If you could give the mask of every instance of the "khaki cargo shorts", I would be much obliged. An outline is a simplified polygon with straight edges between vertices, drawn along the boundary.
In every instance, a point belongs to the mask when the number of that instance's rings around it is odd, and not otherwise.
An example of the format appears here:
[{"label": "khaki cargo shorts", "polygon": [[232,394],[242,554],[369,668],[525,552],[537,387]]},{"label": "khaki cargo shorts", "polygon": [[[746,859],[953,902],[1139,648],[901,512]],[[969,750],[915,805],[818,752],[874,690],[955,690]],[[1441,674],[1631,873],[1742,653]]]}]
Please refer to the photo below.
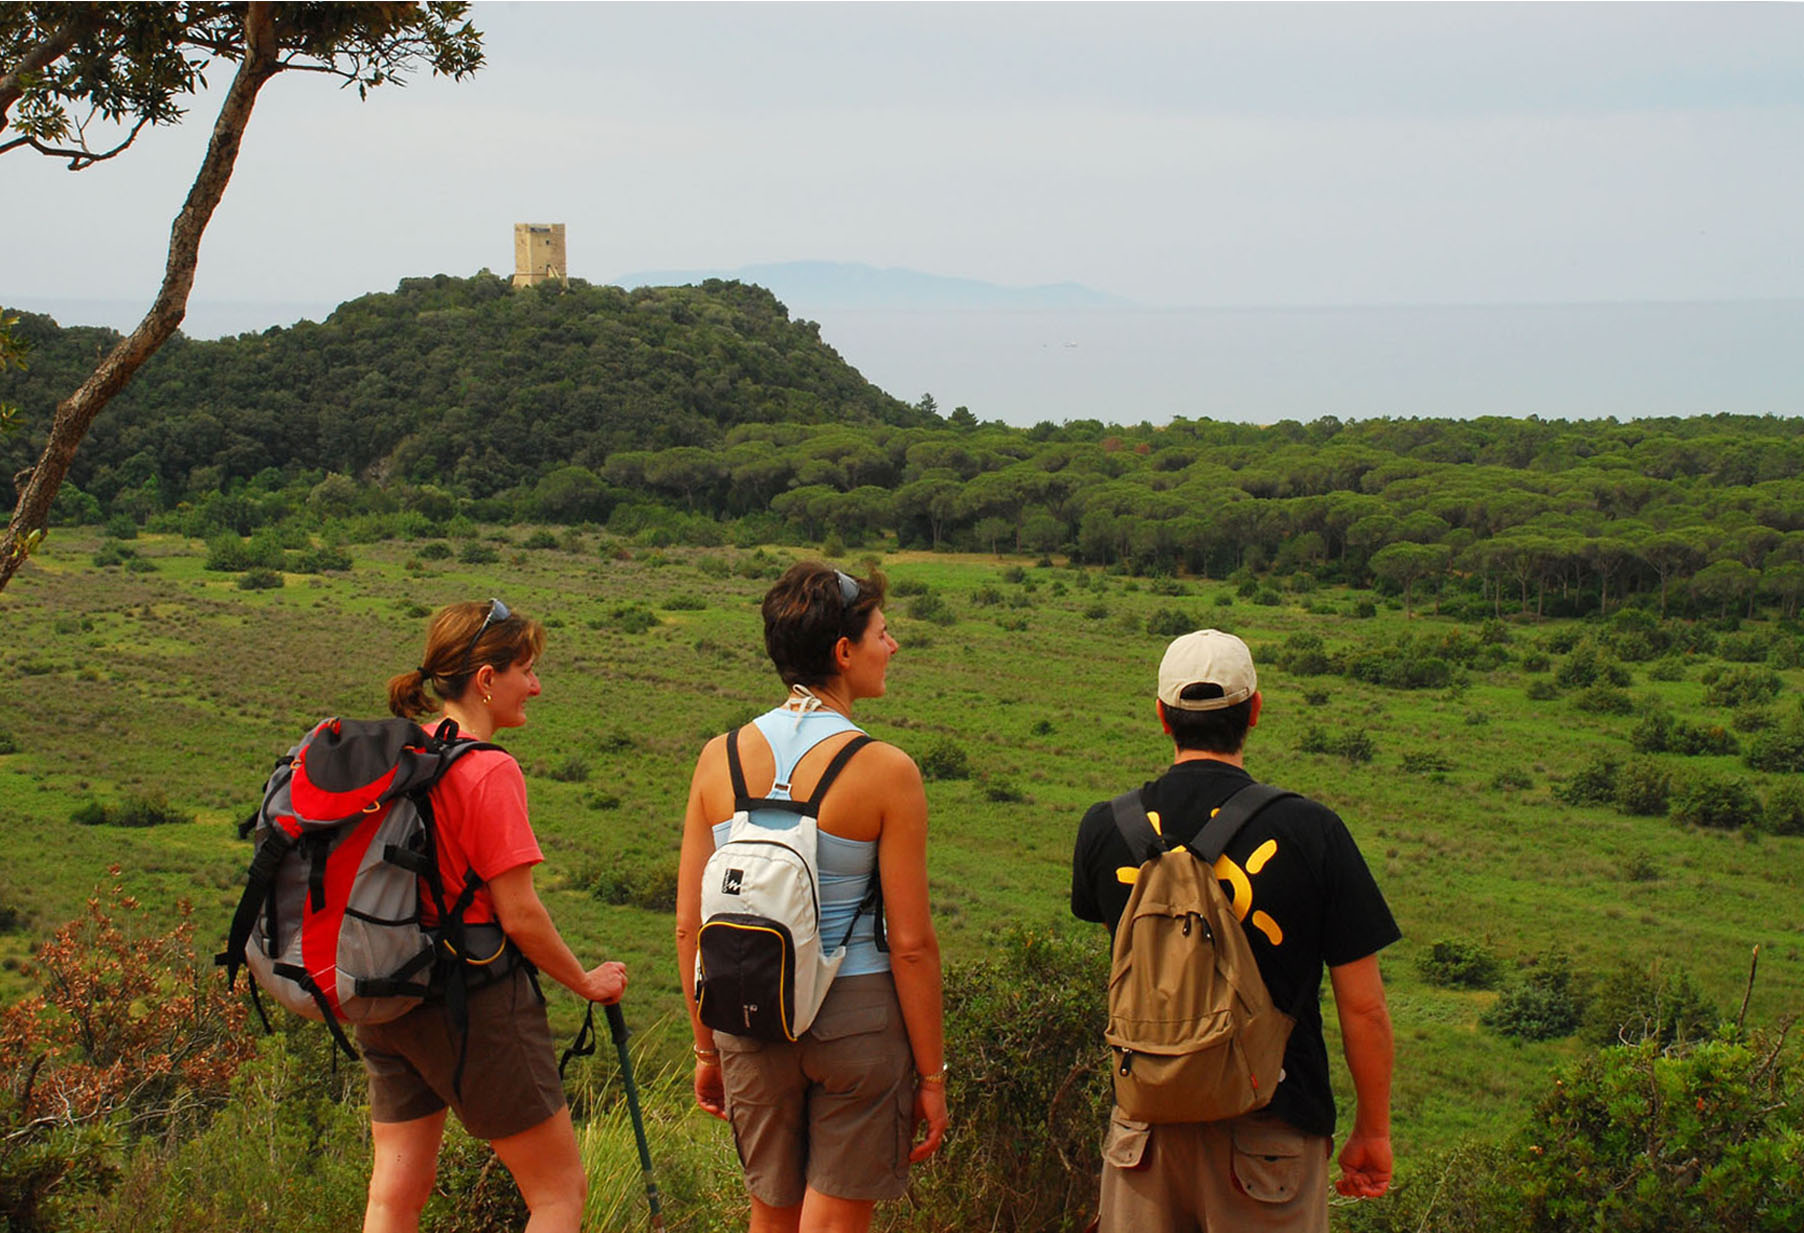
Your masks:
[{"label": "khaki cargo shorts", "polygon": [[795,1042],[769,1042],[717,1032],[730,1123],[750,1194],[773,1208],[801,1204],[806,1189],[848,1200],[878,1200],[902,1197],[907,1185],[915,1075],[911,1049],[890,972],[837,978],[810,1030]]},{"label": "khaki cargo shorts", "polygon": [[1255,1113],[1223,1122],[1150,1125],[1128,1119],[1116,1108],[1104,1143],[1099,1233],[1328,1233],[1328,1158],[1332,1143],[1326,1137],[1304,1133],[1270,1113]]}]

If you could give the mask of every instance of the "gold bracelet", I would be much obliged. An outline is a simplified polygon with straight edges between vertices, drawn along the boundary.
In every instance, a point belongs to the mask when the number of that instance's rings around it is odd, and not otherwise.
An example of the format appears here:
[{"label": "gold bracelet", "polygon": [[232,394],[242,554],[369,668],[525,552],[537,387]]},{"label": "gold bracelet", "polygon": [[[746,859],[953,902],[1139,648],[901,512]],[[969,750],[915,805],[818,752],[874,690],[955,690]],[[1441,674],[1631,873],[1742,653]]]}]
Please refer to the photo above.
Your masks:
[{"label": "gold bracelet", "polygon": [[923,1084],[943,1085],[946,1080],[946,1068],[944,1065],[933,1073],[918,1073],[918,1081]]},{"label": "gold bracelet", "polygon": [[705,1049],[699,1045],[691,1045],[697,1059],[705,1063],[711,1063],[718,1062],[720,1054],[718,1049]]}]

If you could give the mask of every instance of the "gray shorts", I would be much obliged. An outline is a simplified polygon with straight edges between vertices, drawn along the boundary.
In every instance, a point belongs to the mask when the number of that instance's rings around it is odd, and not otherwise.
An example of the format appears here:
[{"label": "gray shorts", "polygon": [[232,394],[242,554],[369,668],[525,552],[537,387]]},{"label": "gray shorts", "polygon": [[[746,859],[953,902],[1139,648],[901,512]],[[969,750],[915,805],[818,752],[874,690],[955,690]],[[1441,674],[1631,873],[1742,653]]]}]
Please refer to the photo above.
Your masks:
[{"label": "gray shorts", "polygon": [[1152,1125],[1128,1119],[1116,1108],[1104,1143],[1099,1233],[1328,1233],[1328,1162],[1331,1140],[1298,1130],[1272,1114],[1259,1112],[1222,1122]]},{"label": "gray shorts", "polygon": [[460,1096],[453,1091],[453,1079],[463,1041],[452,1029],[443,1003],[430,1002],[389,1023],[359,1026],[355,1034],[368,1076],[372,1121],[386,1123],[412,1121],[450,1106],[471,1136],[486,1140],[505,1138],[537,1126],[566,1106],[545,1008],[522,965],[508,977],[468,995],[469,1031]]},{"label": "gray shorts", "polygon": [[837,978],[810,1030],[795,1042],[769,1042],[717,1032],[729,1118],[750,1194],[771,1207],[790,1207],[802,1202],[806,1189],[846,1200],[896,1199],[906,1193],[915,1079],[912,1052],[890,972]]}]

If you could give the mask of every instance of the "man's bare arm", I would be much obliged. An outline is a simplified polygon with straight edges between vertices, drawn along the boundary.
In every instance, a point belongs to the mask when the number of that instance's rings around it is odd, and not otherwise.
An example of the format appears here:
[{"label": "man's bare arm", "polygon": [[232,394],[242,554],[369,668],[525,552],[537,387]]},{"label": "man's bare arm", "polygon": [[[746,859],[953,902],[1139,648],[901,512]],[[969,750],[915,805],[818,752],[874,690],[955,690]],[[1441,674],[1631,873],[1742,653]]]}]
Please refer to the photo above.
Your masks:
[{"label": "man's bare arm", "polygon": [[1393,1164],[1390,1137],[1390,1094],[1393,1058],[1393,1034],[1376,954],[1330,969],[1344,1052],[1355,1090],[1356,1106],[1353,1128],[1339,1158],[1342,1173],[1335,1186],[1342,1195],[1376,1197],[1388,1190]]}]

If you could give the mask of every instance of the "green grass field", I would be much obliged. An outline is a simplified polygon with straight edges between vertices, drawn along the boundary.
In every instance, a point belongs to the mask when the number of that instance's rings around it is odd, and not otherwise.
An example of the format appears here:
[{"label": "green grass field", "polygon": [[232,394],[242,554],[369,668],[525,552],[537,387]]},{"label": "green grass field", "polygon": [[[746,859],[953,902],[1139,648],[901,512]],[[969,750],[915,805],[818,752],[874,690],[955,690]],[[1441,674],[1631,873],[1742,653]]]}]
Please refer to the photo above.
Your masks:
[{"label": "green grass field", "polygon": [[[1494,1140],[1512,1129],[1531,1091],[1581,1047],[1572,1039],[1520,1045],[1478,1026],[1495,993],[1438,989],[1418,977],[1415,958],[1441,938],[1487,943],[1508,965],[1561,949],[1586,976],[1626,963],[1684,968],[1729,1016],[1739,1008],[1753,946],[1762,948],[1750,1019],[1764,1021],[1803,1003],[1804,839],[1705,831],[1560,802],[1550,790],[1600,751],[1627,758],[1634,715],[1591,715],[1566,696],[1533,703],[1520,661],[1558,626],[1510,623],[1509,661],[1452,689],[1399,692],[1336,676],[1288,677],[1272,660],[1287,635],[1314,632],[1334,649],[1459,628],[1461,623],[1380,605],[1374,618],[1352,616],[1359,594],[1320,590],[1261,607],[1220,581],[1184,580],[1181,594],[1155,594],[1151,582],[991,558],[890,554],[880,561],[892,584],[925,585],[957,614],[949,626],[911,616],[918,596],[895,596],[887,609],[900,645],[886,698],[865,704],[857,718],[919,759],[944,742],[968,755],[970,778],[929,782],[931,889],[948,961],[977,957],[999,927],[1055,925],[1104,943],[1101,930],[1068,920],[1069,847],[1084,808],[1160,771],[1170,757],[1151,709],[1156,664],[1167,636],[1147,633],[1147,616],[1165,610],[1243,635],[1261,662],[1266,709],[1247,751],[1254,775],[1321,798],[1342,813],[1390,901],[1406,937],[1383,957],[1397,1033],[1395,1135],[1401,1171],[1416,1154],[1462,1135]],[[794,550],[621,549],[593,534],[563,537],[564,548],[521,549],[525,528],[507,529],[495,565],[421,559],[415,543],[356,545],[351,574],[289,577],[281,590],[240,591],[234,575],[205,572],[201,543],[151,535],[134,542],[152,572],[91,566],[97,533],[63,529],[0,598],[0,672],[9,702],[0,724],[18,751],[0,757],[0,826],[11,840],[0,895],[22,924],[0,938],[0,992],[15,998],[27,985],[20,962],[119,862],[129,888],[150,904],[193,899],[203,934],[221,935],[249,850],[233,835],[274,759],[320,716],[381,714],[387,676],[415,664],[428,611],[446,602],[498,596],[551,627],[530,725],[502,736],[527,770],[534,822],[548,855],[539,886],[579,956],[629,963],[632,1019],[647,1025],[682,1011],[668,912],[649,907],[672,885],[687,778],[703,740],[780,699],[783,690],[763,657],[757,599]],[[77,805],[157,792],[194,821],[139,829],[74,824]],[[1631,695],[1665,700],[1681,716],[1704,711],[1699,661],[1678,681],[1650,682],[1635,664]],[[1299,750],[1306,730],[1367,733],[1377,753],[1369,763]],[[1658,756],[1677,781],[1699,770],[1736,771],[1769,788],[1735,759]],[[1777,708],[1795,707],[1802,674],[1790,669]],[[666,1065],[686,1047],[682,1031],[661,1032]],[[575,1005],[554,994],[555,1024],[574,1027]],[[634,605],[651,609],[657,624],[631,633]],[[1529,786],[1493,786],[1513,769]]]}]

